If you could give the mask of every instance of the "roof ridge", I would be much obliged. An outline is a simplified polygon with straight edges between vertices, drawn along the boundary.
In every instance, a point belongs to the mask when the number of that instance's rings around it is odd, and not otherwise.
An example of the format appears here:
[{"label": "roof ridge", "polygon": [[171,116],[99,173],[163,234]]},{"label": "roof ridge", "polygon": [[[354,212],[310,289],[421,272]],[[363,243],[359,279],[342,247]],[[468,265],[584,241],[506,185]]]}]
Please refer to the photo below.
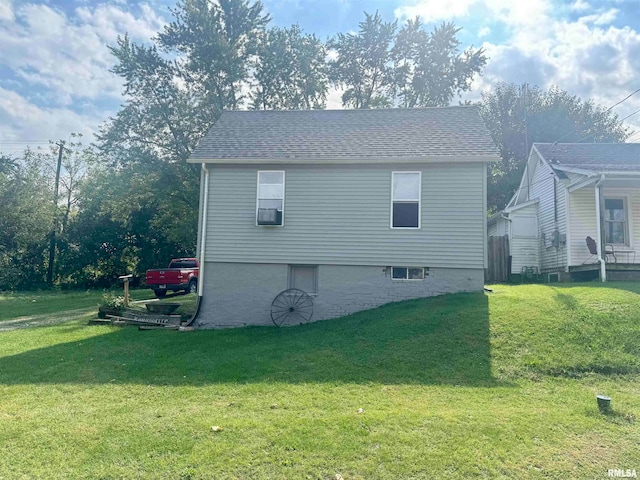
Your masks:
[{"label": "roof ridge", "polygon": [[338,109],[294,109],[272,110],[223,110],[221,114],[228,113],[252,113],[256,114],[275,113],[292,113],[307,112],[311,113],[332,112],[354,112],[363,113],[384,112],[388,112],[392,111],[397,112],[410,112],[430,110],[463,109],[478,109],[480,106],[472,105],[454,105],[450,106],[413,107],[409,108],[397,107],[390,108],[356,109],[352,108]]}]

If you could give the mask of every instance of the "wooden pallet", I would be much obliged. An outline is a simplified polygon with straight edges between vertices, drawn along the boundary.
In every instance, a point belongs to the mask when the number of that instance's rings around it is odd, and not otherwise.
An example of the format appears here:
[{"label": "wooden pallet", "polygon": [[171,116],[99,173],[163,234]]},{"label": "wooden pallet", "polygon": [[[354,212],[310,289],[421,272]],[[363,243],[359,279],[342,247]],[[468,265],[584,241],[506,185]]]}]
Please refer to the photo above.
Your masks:
[{"label": "wooden pallet", "polygon": [[130,317],[119,315],[107,315],[107,320],[114,324],[120,325],[124,324],[141,326],[142,325],[150,326],[173,327],[180,327],[180,315],[170,317],[176,317],[178,318],[156,317]]}]

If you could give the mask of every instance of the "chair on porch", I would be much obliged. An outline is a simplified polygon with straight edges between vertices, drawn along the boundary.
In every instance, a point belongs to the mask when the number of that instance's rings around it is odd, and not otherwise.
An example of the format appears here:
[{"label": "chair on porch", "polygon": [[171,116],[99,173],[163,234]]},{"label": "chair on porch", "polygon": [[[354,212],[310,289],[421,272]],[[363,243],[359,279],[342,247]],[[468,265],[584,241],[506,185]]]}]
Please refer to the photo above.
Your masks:
[{"label": "chair on porch", "polygon": [[[588,259],[583,262],[583,265],[587,263],[595,256],[597,256],[597,244],[595,240],[591,237],[587,235],[586,240],[587,246],[591,255]],[[613,245],[609,244],[605,244],[605,249],[603,253],[605,258],[605,262],[610,263],[608,257],[611,256],[613,257],[614,261],[613,263],[617,263],[617,260]]]}]

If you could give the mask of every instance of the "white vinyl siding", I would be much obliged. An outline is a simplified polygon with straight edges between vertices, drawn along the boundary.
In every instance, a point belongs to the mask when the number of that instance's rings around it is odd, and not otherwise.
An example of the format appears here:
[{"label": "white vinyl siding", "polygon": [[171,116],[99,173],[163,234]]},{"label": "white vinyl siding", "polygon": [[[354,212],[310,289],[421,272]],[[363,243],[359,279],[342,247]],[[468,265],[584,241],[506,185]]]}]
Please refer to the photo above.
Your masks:
[{"label": "white vinyl siding", "polygon": [[514,274],[520,274],[523,267],[539,267],[539,244],[537,214],[537,205],[533,204],[526,207],[523,207],[515,211],[510,214],[511,221],[509,226],[510,236],[510,253],[512,257],[512,265],[511,272]]},{"label": "white vinyl siding", "polygon": [[488,231],[488,236],[503,236],[508,234],[508,221],[504,218],[501,217],[496,219],[496,220],[493,224],[489,226]]},{"label": "white vinyl siding", "polygon": [[309,166],[293,165],[280,166],[286,173],[286,228],[255,227],[256,166],[217,166],[211,171],[207,236],[207,261],[218,262],[356,265],[415,265],[458,268],[484,268],[486,217],[484,209],[483,162],[464,164],[430,164],[421,168],[421,204],[420,215],[421,229],[393,229],[389,227],[392,172],[400,170],[398,165]]},{"label": "white vinyl siding", "polygon": [[[542,238],[552,239],[556,230],[561,234],[566,234],[567,230],[565,196],[565,185],[556,179],[551,170],[546,164],[539,160],[533,165],[536,165],[531,184],[531,199],[538,199],[539,266],[542,271],[554,271],[563,270],[567,264],[567,249],[565,244],[561,244],[557,247],[551,246],[549,241],[545,242]],[[555,188],[555,207],[554,204],[554,184]]]},{"label": "white vinyl siding", "polygon": [[[586,237],[590,236],[596,241],[597,233],[595,207],[595,185],[591,185],[571,193],[569,204],[571,219],[570,225],[571,229],[571,260],[570,265],[580,265],[591,257],[586,245]],[[626,217],[628,222],[627,229],[628,234],[627,245],[613,245],[618,263],[640,263],[640,249],[638,243],[640,236],[640,189],[626,189],[604,188],[603,192],[605,199],[614,198],[625,200]],[[635,258],[633,253],[627,253],[635,251]]]},{"label": "white vinyl siding", "polygon": [[597,239],[596,215],[595,210],[595,193],[593,185],[575,191],[569,194],[570,223],[571,229],[570,237],[571,243],[571,256],[570,265],[581,265],[592,256],[587,248],[586,241],[587,236]]}]

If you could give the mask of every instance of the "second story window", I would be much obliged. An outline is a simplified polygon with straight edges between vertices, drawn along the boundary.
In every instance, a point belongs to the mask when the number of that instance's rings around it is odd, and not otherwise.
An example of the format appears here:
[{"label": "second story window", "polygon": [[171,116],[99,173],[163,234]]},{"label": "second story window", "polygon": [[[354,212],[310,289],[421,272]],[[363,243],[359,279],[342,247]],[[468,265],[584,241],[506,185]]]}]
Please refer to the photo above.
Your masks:
[{"label": "second story window", "polygon": [[392,172],[392,201],[391,224],[391,228],[404,228],[415,229],[420,228],[421,177],[421,172]]},{"label": "second story window", "polygon": [[256,221],[257,225],[270,225],[281,226],[284,222],[284,187],[285,171],[258,171],[257,199],[257,214]]}]

